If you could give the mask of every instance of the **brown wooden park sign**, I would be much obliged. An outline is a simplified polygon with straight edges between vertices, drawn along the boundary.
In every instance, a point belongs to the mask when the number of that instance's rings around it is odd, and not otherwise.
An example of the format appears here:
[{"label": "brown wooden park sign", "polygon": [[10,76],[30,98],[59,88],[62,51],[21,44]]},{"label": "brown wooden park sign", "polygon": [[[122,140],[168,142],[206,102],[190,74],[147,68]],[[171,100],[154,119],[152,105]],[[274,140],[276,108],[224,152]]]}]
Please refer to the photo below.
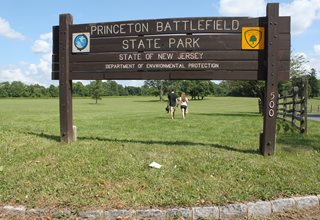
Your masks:
[{"label": "brown wooden park sign", "polygon": [[205,17],[147,20],[85,24],[78,24],[74,25],[70,14],[60,14],[59,26],[53,26],[53,46],[52,79],[59,80],[60,98],[60,123],[61,141],[68,142],[73,141],[72,92],[72,80],[107,80],[111,79],[126,80],[140,79],[185,80],[189,79],[198,80],[262,80],[266,81],[263,128],[263,132],[260,136],[260,152],[264,155],[273,155],[275,148],[275,141],[277,94],[277,82],[289,79],[290,49],[290,17],[279,17],[279,3],[267,4],[267,16],[255,18],[241,17]]}]

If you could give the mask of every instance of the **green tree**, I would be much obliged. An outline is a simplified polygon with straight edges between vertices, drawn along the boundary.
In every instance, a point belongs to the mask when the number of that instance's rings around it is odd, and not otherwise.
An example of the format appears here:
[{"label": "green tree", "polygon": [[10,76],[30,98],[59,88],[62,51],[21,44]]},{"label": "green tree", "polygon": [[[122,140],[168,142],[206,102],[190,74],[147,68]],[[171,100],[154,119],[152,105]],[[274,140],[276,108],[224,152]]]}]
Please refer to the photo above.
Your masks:
[{"label": "green tree", "polygon": [[49,96],[48,91],[45,87],[38,84],[33,84],[35,85],[29,85],[25,86],[24,96],[27,97],[47,97]]},{"label": "green tree", "polygon": [[192,99],[199,99],[203,100],[204,98],[210,94],[210,90],[212,82],[209,80],[191,80],[191,85],[189,90],[189,94],[190,94]]},{"label": "green tree", "polygon": [[135,96],[140,96],[141,94],[141,88],[139,87],[130,86],[126,86],[124,89],[126,90],[128,95]]},{"label": "green tree", "polygon": [[295,54],[296,55],[291,55],[290,66],[290,79],[300,78],[307,75],[308,72],[305,65],[306,64],[309,62],[303,55]]},{"label": "green tree", "polygon": [[13,81],[10,86],[9,91],[9,96],[12,97],[20,97],[24,96],[25,91],[26,89],[26,85],[23,83],[19,81]]},{"label": "green tree", "polygon": [[119,89],[121,90],[121,86],[120,88],[116,81],[110,80],[107,81],[102,83],[102,85],[103,95],[108,96],[119,96],[121,91],[119,91]]},{"label": "green tree", "polygon": [[257,40],[257,39],[255,35],[253,35],[250,37],[250,41],[253,45]]},{"label": "green tree", "polygon": [[313,68],[312,68],[308,76],[308,83],[310,88],[309,97],[313,98],[314,97],[318,97],[320,94],[320,89],[317,78],[316,77],[316,70]]},{"label": "green tree", "polygon": [[183,80],[178,83],[178,87],[179,91],[177,92],[186,92],[184,93],[189,94],[191,95],[193,82],[190,80]]},{"label": "green tree", "polygon": [[0,84],[0,97],[9,97],[9,92],[8,92],[10,88],[10,83],[8,82],[3,82],[1,83]]},{"label": "green tree", "polygon": [[228,90],[228,95],[233,96],[252,97],[261,97],[263,96],[264,86],[264,82],[262,81],[254,81],[256,80],[250,81],[246,81],[235,80],[231,81],[228,81],[226,82]]},{"label": "green tree", "polygon": [[212,81],[212,83],[210,87],[210,94],[217,96],[226,96],[227,94],[227,90],[225,86],[225,82],[227,81],[223,81],[219,83],[220,84],[214,83]]},{"label": "green tree", "polygon": [[48,89],[48,93],[50,97],[58,97],[59,95],[59,87],[58,86],[50,85]]},{"label": "green tree", "polygon": [[149,90],[151,90],[149,86],[145,84],[142,86],[141,87],[141,95],[146,96],[151,96],[152,94],[153,93]]},{"label": "green tree", "polygon": [[118,84],[117,85],[118,88],[117,89],[120,97],[121,96],[128,96],[129,95],[128,92],[122,85]]},{"label": "green tree", "polygon": [[149,88],[149,92],[150,94],[155,96],[159,96],[161,102],[162,100],[163,102],[163,98],[165,94],[169,92],[171,86],[172,89],[173,82],[168,80],[147,80],[144,82],[144,86],[145,85]]},{"label": "green tree", "polygon": [[81,97],[85,96],[89,96],[89,91],[88,87],[84,86],[82,82],[79,81],[74,83],[73,82],[72,89],[73,96],[77,96]]},{"label": "green tree", "polygon": [[97,102],[95,102],[97,105],[98,101],[99,100],[103,99],[101,98],[103,90],[102,89],[102,81],[100,80],[95,80],[90,83],[91,91],[91,97]]},{"label": "green tree", "polygon": [[279,91],[279,94],[284,94],[285,92],[290,93],[292,90],[294,86],[299,86],[301,82],[301,78],[307,76],[308,72],[306,68],[306,65],[309,61],[302,55],[296,54],[292,55],[291,53],[290,66],[290,71],[289,75],[290,81],[280,82],[278,87]]}]

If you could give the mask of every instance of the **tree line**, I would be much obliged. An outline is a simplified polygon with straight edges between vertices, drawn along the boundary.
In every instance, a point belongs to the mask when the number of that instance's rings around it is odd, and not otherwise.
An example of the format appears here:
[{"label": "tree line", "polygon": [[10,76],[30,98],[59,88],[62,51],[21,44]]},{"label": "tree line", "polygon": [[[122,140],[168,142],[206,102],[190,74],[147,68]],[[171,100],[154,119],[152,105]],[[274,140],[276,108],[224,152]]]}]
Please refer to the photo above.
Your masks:
[{"label": "tree line", "polygon": [[[104,81],[95,80],[86,85],[79,81],[72,84],[72,93],[74,97],[117,96],[160,96],[160,93],[166,93],[174,87],[177,91],[186,91],[193,99],[202,99],[209,95],[219,95],[217,93],[219,85],[208,80],[204,81],[192,80],[181,80],[177,81],[163,80],[149,80],[145,81],[143,86],[139,87],[131,86],[124,86],[112,80]],[[18,81],[10,82],[0,82],[0,97],[59,97],[59,86],[51,85],[47,87],[37,84],[28,85]]]},{"label": "tree line", "polygon": [[[15,81],[11,82],[0,82],[0,97],[59,97],[59,86],[51,85],[47,87],[38,84],[28,85],[23,83],[19,81]],[[114,81],[107,81],[101,83],[101,96],[117,96],[140,95],[144,95],[143,89],[139,87],[127,86],[123,86],[119,84]],[[86,85],[81,82],[73,82],[72,86],[72,90],[73,96],[78,97],[89,97],[93,95],[96,89],[96,83],[97,82],[93,81]]]},{"label": "tree line", "polygon": [[[263,97],[264,87],[264,81],[222,81],[219,83],[215,83],[209,80],[179,80],[175,81],[165,80],[149,80],[145,81],[143,86],[139,87],[131,86],[124,86],[114,81],[101,81],[97,80],[85,85],[81,82],[74,82],[72,86],[72,92],[74,97],[91,97],[99,100],[103,96],[152,96],[159,97],[159,101],[165,99],[172,88],[179,94],[183,92],[187,93],[190,99],[196,99],[201,100],[210,95],[219,96],[259,97]],[[33,98],[40,97],[59,97],[59,86],[51,85],[47,87],[38,84],[28,85],[18,81],[10,82],[0,82],[0,97],[29,97]],[[317,80],[316,76],[316,72],[314,69],[307,75],[309,83],[309,97],[316,97],[320,96],[320,80]],[[279,84],[279,93],[290,90],[296,83],[300,77],[293,77],[290,81]]]}]

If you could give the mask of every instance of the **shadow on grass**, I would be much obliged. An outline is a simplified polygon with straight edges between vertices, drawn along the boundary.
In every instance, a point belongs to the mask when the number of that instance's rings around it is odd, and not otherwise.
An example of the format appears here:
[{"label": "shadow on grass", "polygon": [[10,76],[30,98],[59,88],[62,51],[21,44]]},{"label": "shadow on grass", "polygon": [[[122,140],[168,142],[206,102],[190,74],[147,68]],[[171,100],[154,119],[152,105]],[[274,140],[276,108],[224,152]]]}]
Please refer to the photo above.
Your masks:
[{"label": "shadow on grass", "polygon": [[288,151],[292,151],[300,149],[307,149],[311,150],[311,149],[320,151],[320,135],[312,135],[312,138],[310,137],[299,134],[290,134],[292,135],[287,135],[279,136],[278,134],[277,141],[277,142],[285,145],[284,150]]},{"label": "shadow on grass", "polygon": [[26,134],[31,135],[33,135],[41,138],[45,138],[51,140],[55,140],[53,141],[59,142],[61,141],[60,136],[47,134],[43,133],[27,132],[26,133]]},{"label": "shadow on grass", "polygon": [[91,140],[104,141],[111,142],[126,143],[145,144],[157,144],[164,145],[183,146],[203,146],[212,147],[214,148],[226,150],[233,151],[241,153],[255,154],[259,154],[258,148],[257,150],[249,149],[240,149],[233,147],[225,145],[217,144],[212,144],[198,143],[187,141],[156,141],[152,140],[150,141],[138,140],[118,139],[105,138],[97,137],[78,137],[79,140]]},{"label": "shadow on grass", "polygon": [[232,117],[236,116],[237,117],[241,116],[248,117],[262,117],[261,113],[253,112],[244,112],[242,113],[191,113],[194,115],[212,116],[230,116]]},{"label": "shadow on grass", "polygon": [[165,104],[168,102],[166,101],[162,101],[162,102],[159,100],[135,100],[131,102],[145,103],[161,103]]},{"label": "shadow on grass", "polygon": [[[187,141],[152,141],[154,140],[149,141],[139,140],[117,139],[106,138],[96,137],[79,137],[76,139],[81,140],[102,141],[121,143],[125,143],[144,144],[158,144],[163,145],[184,146],[204,146],[231,151],[242,153],[251,154],[259,154],[258,148],[257,150],[249,149],[240,149],[233,147],[225,145],[217,144],[212,144],[198,143]],[[27,134],[37,136],[41,138],[44,138],[60,142],[60,136],[47,134],[43,133],[28,132]]]}]

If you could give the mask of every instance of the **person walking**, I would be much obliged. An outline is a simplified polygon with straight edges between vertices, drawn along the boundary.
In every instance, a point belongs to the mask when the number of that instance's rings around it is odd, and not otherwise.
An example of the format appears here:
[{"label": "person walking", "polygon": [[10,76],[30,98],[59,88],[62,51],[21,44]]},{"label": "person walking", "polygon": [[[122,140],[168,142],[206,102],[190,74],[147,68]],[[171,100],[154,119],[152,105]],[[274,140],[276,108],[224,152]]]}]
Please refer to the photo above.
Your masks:
[{"label": "person walking", "polygon": [[173,88],[172,90],[168,95],[168,101],[170,114],[172,119],[174,119],[175,112],[176,108],[177,102],[178,97],[175,92]]},{"label": "person walking", "polygon": [[183,91],[180,98],[179,97],[179,102],[182,114],[183,119],[187,118],[186,117],[187,112],[188,114],[188,99],[185,93]]}]

